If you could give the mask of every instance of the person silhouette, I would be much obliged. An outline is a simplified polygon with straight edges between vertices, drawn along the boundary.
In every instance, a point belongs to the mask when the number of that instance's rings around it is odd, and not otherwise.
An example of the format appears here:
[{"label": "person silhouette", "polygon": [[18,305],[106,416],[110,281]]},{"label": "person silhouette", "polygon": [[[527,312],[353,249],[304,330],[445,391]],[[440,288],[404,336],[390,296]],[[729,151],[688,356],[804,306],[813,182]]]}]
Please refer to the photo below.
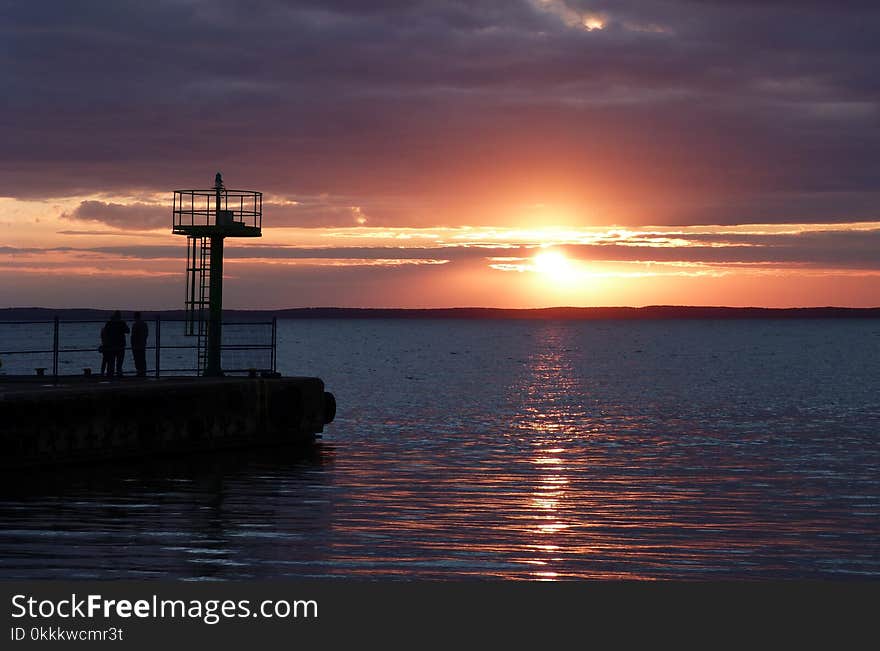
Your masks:
[{"label": "person silhouette", "polygon": [[108,341],[107,330],[106,324],[101,328],[100,335],[101,344],[99,347],[99,351],[102,355],[101,370],[100,375],[103,377],[112,376],[113,372],[114,356],[111,351]]},{"label": "person silhouette", "polygon": [[146,347],[149,331],[147,324],[142,320],[140,312],[134,312],[134,321],[131,327],[130,343],[137,377],[146,377]]},{"label": "person silhouette", "polygon": [[129,326],[122,320],[120,311],[116,310],[105,326],[107,341],[105,346],[105,350],[109,350],[112,357],[110,367],[108,371],[111,376],[114,374],[114,366],[116,376],[121,378],[124,358],[125,342],[125,335],[129,333]]}]

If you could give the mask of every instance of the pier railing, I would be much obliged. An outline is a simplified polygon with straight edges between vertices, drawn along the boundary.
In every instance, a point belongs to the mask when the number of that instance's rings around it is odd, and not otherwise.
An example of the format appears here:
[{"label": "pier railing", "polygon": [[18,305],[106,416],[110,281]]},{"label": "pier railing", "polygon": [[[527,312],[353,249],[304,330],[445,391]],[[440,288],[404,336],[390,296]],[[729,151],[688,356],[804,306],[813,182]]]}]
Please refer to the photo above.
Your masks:
[{"label": "pier railing", "polygon": [[[0,321],[0,376],[39,375],[54,378],[79,375],[99,375],[102,361],[100,332],[106,320],[63,320],[56,317],[52,320],[32,321]],[[255,322],[224,321],[221,351],[222,368],[226,374],[239,374],[275,372],[277,367],[277,319]],[[198,339],[185,335],[184,320],[155,318],[145,319],[149,329],[146,351],[147,375],[156,377],[198,375]],[[136,369],[127,336],[122,374],[133,375]]]}]

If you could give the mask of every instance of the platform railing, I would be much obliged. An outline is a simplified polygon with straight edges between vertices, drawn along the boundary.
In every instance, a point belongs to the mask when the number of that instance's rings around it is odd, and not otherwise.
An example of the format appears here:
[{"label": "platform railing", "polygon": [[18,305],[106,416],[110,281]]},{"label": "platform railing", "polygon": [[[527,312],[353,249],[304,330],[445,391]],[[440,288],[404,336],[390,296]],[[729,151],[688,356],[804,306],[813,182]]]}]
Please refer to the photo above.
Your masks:
[{"label": "platform railing", "polygon": [[[218,210],[215,190],[176,190],[173,197],[172,222],[173,228],[200,226],[213,226],[218,224]],[[220,195],[220,211],[229,216],[232,221],[251,228],[261,229],[262,215],[262,193],[256,191],[223,189]]]},{"label": "platform railing", "polygon": [[[100,330],[108,322],[104,320],[63,320],[56,317],[52,320],[18,321],[0,321],[0,376],[41,376],[56,380],[60,377],[88,375],[99,377],[102,360]],[[225,374],[275,373],[277,368],[277,318],[270,321],[250,322],[233,321],[224,323],[221,351],[222,366]],[[147,375],[156,377],[198,375],[198,342],[185,334],[185,320],[154,318],[144,320],[150,329],[147,347]],[[129,337],[126,336],[123,371],[126,376],[135,373]]]}]

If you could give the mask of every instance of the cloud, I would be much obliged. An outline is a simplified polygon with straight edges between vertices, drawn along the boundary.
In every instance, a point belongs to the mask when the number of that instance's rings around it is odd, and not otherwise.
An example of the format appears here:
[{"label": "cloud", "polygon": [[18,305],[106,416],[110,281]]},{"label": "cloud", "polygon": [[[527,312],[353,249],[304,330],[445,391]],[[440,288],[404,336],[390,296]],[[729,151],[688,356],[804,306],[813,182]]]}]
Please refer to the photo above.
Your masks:
[{"label": "cloud", "polygon": [[[867,2],[697,2],[690,0],[520,0],[337,2],[262,0],[171,0],[161,3],[119,2],[15,3],[4,15],[4,101],[0,108],[0,196],[36,197],[149,192],[208,185],[218,167],[232,184],[305,201],[275,205],[283,222],[320,226],[352,224],[360,209],[371,223],[405,225],[501,223],[516,206],[537,202],[565,203],[583,223],[670,224],[853,220],[875,216],[880,194],[877,68],[880,64],[880,4]],[[78,208],[74,217],[124,228],[166,226],[167,210],[144,205],[139,213],[106,203]],[[603,26],[592,30],[583,20],[592,16]]]},{"label": "cloud", "polygon": [[[262,204],[264,226],[273,228],[284,227],[313,228],[392,225],[406,221],[400,210],[395,208],[369,207],[353,204],[351,198],[320,196],[285,199],[264,200]],[[61,218],[65,220],[98,223],[115,228],[130,231],[161,229],[171,229],[171,202],[170,194],[168,204],[139,202],[115,203],[96,200],[84,200],[72,211],[62,213]],[[63,234],[118,234],[117,231],[73,231],[58,231]]]},{"label": "cloud", "polygon": [[[306,265],[397,266],[408,264],[464,264],[482,266],[501,260],[511,262],[530,259],[549,246],[563,252],[570,259],[596,263],[639,262],[665,264],[744,265],[798,265],[815,268],[880,270],[880,229],[877,224],[843,225],[839,228],[799,226],[788,232],[725,232],[723,227],[695,232],[691,229],[582,231],[562,232],[554,237],[537,239],[542,233],[492,231],[482,234],[498,236],[493,239],[475,234],[474,239],[462,240],[458,236],[474,234],[472,230],[425,233],[436,237],[406,240],[407,246],[389,245],[389,241],[398,242],[393,231],[378,231],[384,237],[374,246],[297,246],[249,243],[240,246],[230,243],[225,250],[225,258],[232,263],[251,262],[269,264],[286,262]],[[181,245],[132,244],[128,245],[81,247],[68,246],[48,248],[1,246],[0,256],[69,256],[74,260],[82,257],[149,261],[185,259],[185,247]]]},{"label": "cloud", "polygon": [[404,225],[413,220],[403,207],[394,204],[393,200],[373,201],[367,204],[358,204],[356,197],[320,195],[321,196],[300,196],[284,199],[272,199],[263,202],[263,224],[265,228],[285,227],[312,228]]},{"label": "cloud", "polygon": [[137,202],[129,204],[112,203],[94,200],[84,200],[73,211],[62,213],[61,217],[68,220],[94,222],[125,230],[150,230],[160,228],[170,228],[171,217],[169,207],[158,204]]}]

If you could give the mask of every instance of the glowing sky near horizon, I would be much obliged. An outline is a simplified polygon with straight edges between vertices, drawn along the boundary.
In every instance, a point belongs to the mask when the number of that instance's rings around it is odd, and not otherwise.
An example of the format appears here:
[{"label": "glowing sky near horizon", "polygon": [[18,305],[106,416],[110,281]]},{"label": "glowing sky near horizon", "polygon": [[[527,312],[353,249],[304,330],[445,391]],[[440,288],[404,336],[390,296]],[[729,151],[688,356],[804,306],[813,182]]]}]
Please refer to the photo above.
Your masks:
[{"label": "glowing sky near horizon", "polygon": [[225,307],[236,308],[316,306],[399,307],[699,304],[777,306],[880,304],[880,101],[873,78],[880,56],[880,10],[872,4],[693,3],[686,0],[529,0],[457,2],[227,1],[171,0],[166,3],[62,3],[23,3],[10,9],[0,31],[6,44],[0,75],[8,89],[0,115],[0,306],[175,308],[183,304],[185,239],[170,235],[172,189],[208,186],[219,168],[230,186],[265,191],[263,239],[227,243]]}]

